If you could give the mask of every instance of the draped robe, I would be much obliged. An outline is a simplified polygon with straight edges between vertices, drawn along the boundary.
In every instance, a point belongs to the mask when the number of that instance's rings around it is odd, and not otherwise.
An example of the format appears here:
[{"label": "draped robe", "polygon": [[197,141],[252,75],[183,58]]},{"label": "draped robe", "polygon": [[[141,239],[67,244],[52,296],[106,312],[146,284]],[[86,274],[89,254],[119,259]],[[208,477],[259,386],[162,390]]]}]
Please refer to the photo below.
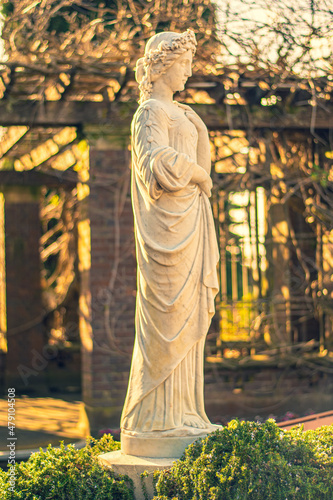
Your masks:
[{"label": "draped robe", "polygon": [[211,425],[204,410],[203,389],[203,371],[204,343],[214,310],[214,299],[218,289],[216,268],[219,256],[213,218],[209,199],[199,186],[191,181],[193,168],[197,161],[198,134],[195,126],[186,116],[186,105],[177,105],[172,109],[160,101],[150,99],[139,107],[132,122],[132,201],[134,216],[137,264],[136,334],[128,389],[121,421],[122,433],[135,436],[151,436],[160,435],[173,436],[196,433],[198,425],[201,429],[209,429]]}]

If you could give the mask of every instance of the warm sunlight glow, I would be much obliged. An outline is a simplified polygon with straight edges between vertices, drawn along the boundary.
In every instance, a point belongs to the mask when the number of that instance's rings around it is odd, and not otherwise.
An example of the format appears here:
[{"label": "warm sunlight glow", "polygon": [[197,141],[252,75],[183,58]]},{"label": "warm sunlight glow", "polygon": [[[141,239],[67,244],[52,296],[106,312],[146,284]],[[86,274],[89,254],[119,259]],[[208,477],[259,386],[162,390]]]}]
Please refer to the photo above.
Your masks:
[{"label": "warm sunlight glow", "polygon": [[[17,436],[23,431],[25,437],[17,440],[17,449],[24,449],[31,441],[31,448],[36,448],[39,446],[47,446],[52,441],[57,445],[60,439],[69,442],[73,442],[73,440],[82,438],[84,434],[80,424],[80,415],[83,407],[83,403],[78,401],[70,402],[59,399],[51,398],[30,398],[24,396],[16,399],[16,418]],[[7,400],[1,400],[0,405],[0,426],[7,426],[8,414]],[[58,436],[58,439],[54,436]]]}]

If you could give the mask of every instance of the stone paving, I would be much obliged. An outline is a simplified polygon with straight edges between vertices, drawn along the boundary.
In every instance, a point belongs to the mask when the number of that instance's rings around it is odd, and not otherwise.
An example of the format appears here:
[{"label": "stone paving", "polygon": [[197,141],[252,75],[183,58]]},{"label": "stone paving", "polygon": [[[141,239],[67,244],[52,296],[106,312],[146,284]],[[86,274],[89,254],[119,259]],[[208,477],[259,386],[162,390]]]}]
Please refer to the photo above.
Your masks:
[{"label": "stone paving", "polygon": [[[16,450],[33,449],[41,447],[45,447],[50,443],[55,446],[59,445],[60,441],[67,443],[74,442],[84,439],[84,428],[83,424],[80,420],[81,411],[83,410],[83,403],[71,396],[61,399],[49,397],[32,397],[24,396],[16,398],[15,410],[16,438]],[[7,438],[9,437],[7,423],[7,399],[0,399],[0,452],[7,452]]]}]

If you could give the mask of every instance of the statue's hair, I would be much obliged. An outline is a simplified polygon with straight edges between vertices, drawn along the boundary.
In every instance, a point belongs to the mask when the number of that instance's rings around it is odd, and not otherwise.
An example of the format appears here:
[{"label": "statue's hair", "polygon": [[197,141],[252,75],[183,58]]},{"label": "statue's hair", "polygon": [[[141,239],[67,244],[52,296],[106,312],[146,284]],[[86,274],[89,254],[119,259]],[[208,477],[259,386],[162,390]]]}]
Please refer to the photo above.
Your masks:
[{"label": "statue's hair", "polygon": [[149,39],[146,45],[144,57],[138,60],[135,68],[136,74],[136,79],[139,84],[140,94],[140,104],[150,98],[153,87],[153,82],[167,70],[174,62],[177,58],[188,50],[191,50],[194,56],[196,48],[196,41],[194,32],[189,29],[181,34],[173,32],[163,32],[155,35]]}]

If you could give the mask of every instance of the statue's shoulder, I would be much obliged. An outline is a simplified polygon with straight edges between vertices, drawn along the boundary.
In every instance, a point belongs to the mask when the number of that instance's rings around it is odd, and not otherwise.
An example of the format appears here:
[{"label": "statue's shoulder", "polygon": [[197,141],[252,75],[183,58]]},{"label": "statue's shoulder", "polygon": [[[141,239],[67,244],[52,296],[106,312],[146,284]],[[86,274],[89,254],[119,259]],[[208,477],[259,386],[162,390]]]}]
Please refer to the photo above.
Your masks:
[{"label": "statue's shoulder", "polygon": [[173,101],[180,109],[191,111],[193,112],[193,109],[188,105],[181,103],[177,101]]},{"label": "statue's shoulder", "polygon": [[168,108],[166,104],[156,99],[149,99],[140,104],[140,105],[136,112],[138,116],[143,114],[145,112],[147,113],[152,112],[154,115],[159,114],[164,114],[168,115]]}]

